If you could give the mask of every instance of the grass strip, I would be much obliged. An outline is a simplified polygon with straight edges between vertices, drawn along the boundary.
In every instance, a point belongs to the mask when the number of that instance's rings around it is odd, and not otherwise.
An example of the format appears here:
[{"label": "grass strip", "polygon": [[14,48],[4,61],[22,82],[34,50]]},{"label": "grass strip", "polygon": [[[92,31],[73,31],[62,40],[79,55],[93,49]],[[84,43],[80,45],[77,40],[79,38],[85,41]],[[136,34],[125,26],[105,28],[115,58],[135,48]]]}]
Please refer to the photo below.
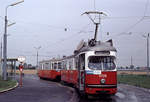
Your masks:
[{"label": "grass strip", "polygon": [[135,75],[126,74],[122,75],[118,75],[118,83],[120,83],[132,85],[136,86],[150,89],[150,76],[144,75]]},{"label": "grass strip", "polygon": [[8,80],[5,81],[3,80],[2,79],[0,76],[0,91],[1,91],[14,87],[16,85],[17,81],[8,79]]}]

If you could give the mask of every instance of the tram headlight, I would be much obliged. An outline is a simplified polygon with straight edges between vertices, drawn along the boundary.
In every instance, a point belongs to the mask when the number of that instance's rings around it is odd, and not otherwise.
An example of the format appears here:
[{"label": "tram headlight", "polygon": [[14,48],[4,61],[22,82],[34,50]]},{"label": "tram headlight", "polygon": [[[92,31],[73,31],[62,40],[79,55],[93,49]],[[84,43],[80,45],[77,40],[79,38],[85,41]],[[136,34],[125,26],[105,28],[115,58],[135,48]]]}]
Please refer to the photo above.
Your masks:
[{"label": "tram headlight", "polygon": [[105,84],[106,80],[105,79],[101,79],[101,84]]}]

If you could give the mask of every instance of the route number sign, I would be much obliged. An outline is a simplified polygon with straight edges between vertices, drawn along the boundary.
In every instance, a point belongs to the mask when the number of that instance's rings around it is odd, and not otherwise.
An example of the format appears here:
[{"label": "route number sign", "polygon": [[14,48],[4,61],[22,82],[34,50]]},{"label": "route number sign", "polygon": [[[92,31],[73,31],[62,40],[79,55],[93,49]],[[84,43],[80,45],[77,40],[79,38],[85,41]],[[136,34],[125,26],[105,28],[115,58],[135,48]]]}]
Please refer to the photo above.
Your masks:
[{"label": "route number sign", "polygon": [[22,63],[23,62],[25,61],[25,57],[23,56],[19,56],[18,59],[18,61]]}]

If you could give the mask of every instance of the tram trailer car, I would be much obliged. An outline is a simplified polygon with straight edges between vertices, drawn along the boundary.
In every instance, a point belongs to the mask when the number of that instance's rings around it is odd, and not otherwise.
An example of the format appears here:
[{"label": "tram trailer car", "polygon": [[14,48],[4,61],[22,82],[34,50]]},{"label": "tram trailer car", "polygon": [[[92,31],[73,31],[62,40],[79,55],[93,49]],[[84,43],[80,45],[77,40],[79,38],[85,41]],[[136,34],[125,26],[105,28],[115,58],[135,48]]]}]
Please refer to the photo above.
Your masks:
[{"label": "tram trailer car", "polygon": [[60,81],[61,77],[61,71],[60,73],[61,69],[61,63],[60,59],[52,59],[50,60],[46,60],[39,62],[38,76],[41,78],[51,79],[52,80],[56,80]]},{"label": "tram trailer car", "polygon": [[88,45],[84,42],[82,41],[79,45],[77,49],[77,50],[74,51],[74,55],[72,56],[67,57],[63,59],[62,60],[62,65],[63,65],[61,73],[61,80],[68,83],[74,84],[79,91],[80,93],[90,95],[100,95],[105,94],[114,95],[117,91],[117,73],[115,61],[116,61],[116,50],[113,46],[112,40],[108,40],[110,41],[104,42],[97,41],[95,45],[93,46]]},{"label": "tram trailer car", "polygon": [[75,67],[75,62],[74,64],[75,60],[74,55],[70,56],[68,56],[63,58],[62,61],[61,77],[61,81],[65,83],[75,85],[77,83],[78,71]]}]

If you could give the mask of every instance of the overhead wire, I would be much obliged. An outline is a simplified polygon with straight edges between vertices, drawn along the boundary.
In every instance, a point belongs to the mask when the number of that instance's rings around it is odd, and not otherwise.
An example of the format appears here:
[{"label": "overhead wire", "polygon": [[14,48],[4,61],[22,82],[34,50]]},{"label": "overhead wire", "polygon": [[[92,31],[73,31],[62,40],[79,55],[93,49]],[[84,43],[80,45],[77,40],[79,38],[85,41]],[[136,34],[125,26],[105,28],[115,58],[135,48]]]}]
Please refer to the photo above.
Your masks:
[{"label": "overhead wire", "polygon": [[0,17],[1,19],[5,19],[1,16]]},{"label": "overhead wire", "polygon": [[[144,17],[146,14],[148,7],[149,0],[147,0],[147,2],[145,6],[144,15],[141,19],[131,26],[130,25],[130,29],[129,27],[126,31],[125,29],[126,32],[132,29],[141,22],[143,21]],[[72,38],[72,36],[74,36],[73,39],[74,38],[77,37],[73,35],[76,35],[74,34],[73,34],[70,36],[60,40],[57,42],[51,45],[56,45],[57,43],[60,44],[59,42],[61,42],[68,41],[66,40]],[[63,29],[66,27],[58,27],[46,24],[43,24],[53,28],[58,29]],[[97,1],[94,0],[94,8],[96,11],[96,5],[95,2]],[[122,35],[124,32],[120,33],[117,35]],[[80,33],[78,31],[78,34],[82,33],[83,29]],[[131,18],[129,17],[124,17],[125,18]],[[0,17],[2,18],[1,15]],[[118,18],[117,17],[117,19],[118,19]],[[122,17],[122,18],[123,18],[123,17]]]},{"label": "overhead wire", "polygon": [[135,23],[126,29],[124,32],[114,35],[116,37],[118,37],[122,35],[126,34],[126,32],[128,32],[135,27],[144,20],[147,12],[149,1],[150,0],[147,0],[145,6],[144,12],[142,17]]},{"label": "overhead wire", "polygon": [[74,35],[78,34],[78,35],[84,32],[85,32],[85,30],[88,26],[90,23],[87,24],[87,25],[82,28],[79,32],[71,34],[70,36],[62,39],[55,43],[57,44],[59,42],[63,42],[68,40],[73,37],[77,37]]},{"label": "overhead wire", "polygon": [[[19,54],[20,57],[20,55],[23,56],[38,56],[35,54],[25,54],[27,52],[23,52],[21,53],[25,53],[23,54]],[[50,55],[45,55],[39,54],[40,57],[52,57],[54,55],[52,55],[48,56]],[[17,55],[19,53],[15,54],[17,53],[13,53],[13,55],[16,54]]]},{"label": "overhead wire", "polygon": [[[60,46],[62,43],[63,42],[70,40],[73,40],[69,38],[73,38],[73,39],[77,37],[82,34],[83,34],[84,30],[87,28],[90,23],[87,24],[87,25],[82,28],[79,32],[75,33],[74,33],[68,37],[62,39],[56,42],[49,45],[48,46],[50,46],[51,45],[52,46],[53,45],[54,46],[58,48],[58,46]],[[86,33],[86,32],[85,31],[85,33]],[[76,36],[75,37],[75,35],[76,35]],[[57,44],[58,44],[59,45],[57,45]]]},{"label": "overhead wire", "polygon": [[19,20],[17,22],[24,24],[27,24],[39,26],[40,25],[41,26],[42,25],[55,29],[60,29],[65,30],[65,28],[76,31],[80,29],[73,28],[69,28],[66,26],[56,26],[48,24],[41,23],[37,22],[39,23],[35,22],[31,22],[27,21],[27,22]]}]

